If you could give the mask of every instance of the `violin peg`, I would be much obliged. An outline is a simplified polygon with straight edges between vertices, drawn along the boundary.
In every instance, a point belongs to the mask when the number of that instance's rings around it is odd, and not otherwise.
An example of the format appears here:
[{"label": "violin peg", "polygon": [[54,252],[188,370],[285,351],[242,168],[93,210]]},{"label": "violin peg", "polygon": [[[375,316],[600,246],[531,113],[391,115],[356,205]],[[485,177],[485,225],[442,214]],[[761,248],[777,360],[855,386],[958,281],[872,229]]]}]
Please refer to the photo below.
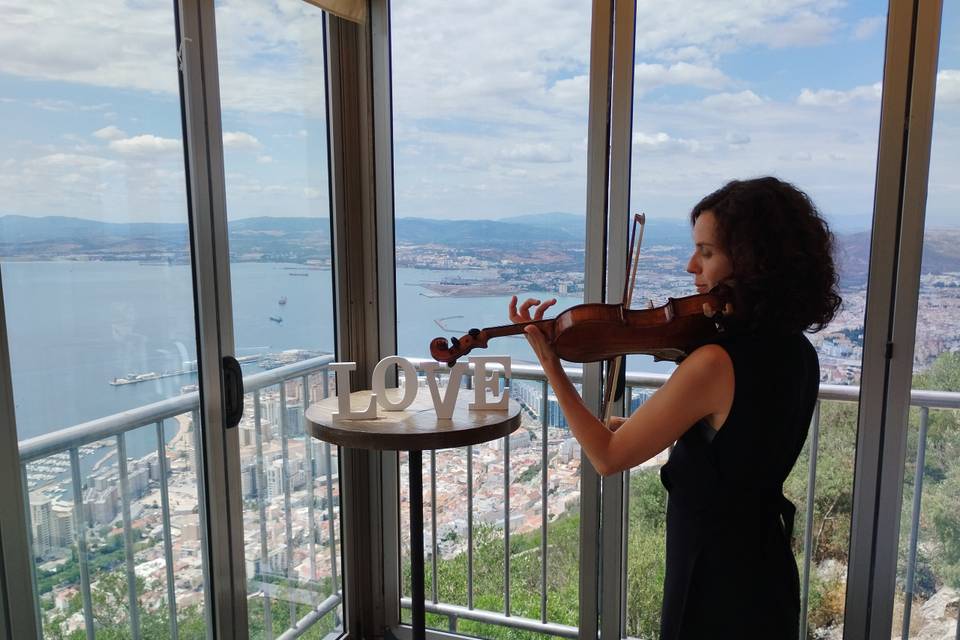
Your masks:
[{"label": "violin peg", "polygon": [[703,303],[703,312],[706,317],[711,318],[717,313],[709,303]]}]

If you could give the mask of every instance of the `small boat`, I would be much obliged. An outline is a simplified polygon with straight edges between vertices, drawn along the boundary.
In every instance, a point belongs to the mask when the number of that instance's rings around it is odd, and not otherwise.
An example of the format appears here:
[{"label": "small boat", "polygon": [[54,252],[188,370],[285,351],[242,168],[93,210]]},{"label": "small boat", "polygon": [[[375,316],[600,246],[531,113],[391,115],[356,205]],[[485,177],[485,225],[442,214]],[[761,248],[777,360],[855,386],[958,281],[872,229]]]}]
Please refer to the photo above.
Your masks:
[{"label": "small boat", "polygon": [[286,296],[282,296],[278,301],[278,304],[281,305],[281,306],[286,304],[287,302],[287,298]]},{"label": "small boat", "polygon": [[283,320],[282,317],[276,316],[270,316],[269,319],[277,323],[282,323]]}]

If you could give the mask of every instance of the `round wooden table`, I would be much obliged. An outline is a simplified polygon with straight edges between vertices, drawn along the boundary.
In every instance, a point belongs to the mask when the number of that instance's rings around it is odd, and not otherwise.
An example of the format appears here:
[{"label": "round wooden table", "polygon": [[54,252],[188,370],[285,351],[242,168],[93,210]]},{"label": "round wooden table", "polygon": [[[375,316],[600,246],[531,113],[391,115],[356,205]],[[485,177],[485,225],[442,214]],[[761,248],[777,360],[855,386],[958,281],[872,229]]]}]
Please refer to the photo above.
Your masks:
[{"label": "round wooden table", "polygon": [[[422,479],[422,451],[475,445],[507,436],[520,426],[520,406],[510,399],[507,411],[471,411],[468,407],[473,399],[473,391],[461,390],[451,420],[438,420],[429,391],[422,388],[416,399],[406,410],[389,412],[378,406],[377,419],[334,420],[333,414],[338,412],[337,398],[332,397],[311,405],[305,412],[307,428],[312,436],[329,443],[355,449],[408,451],[409,457],[409,474],[412,584],[411,615],[414,640],[425,640],[425,618]],[[372,391],[357,391],[350,395],[351,411],[364,411],[369,403]],[[392,399],[399,400],[399,390],[388,390]]]}]

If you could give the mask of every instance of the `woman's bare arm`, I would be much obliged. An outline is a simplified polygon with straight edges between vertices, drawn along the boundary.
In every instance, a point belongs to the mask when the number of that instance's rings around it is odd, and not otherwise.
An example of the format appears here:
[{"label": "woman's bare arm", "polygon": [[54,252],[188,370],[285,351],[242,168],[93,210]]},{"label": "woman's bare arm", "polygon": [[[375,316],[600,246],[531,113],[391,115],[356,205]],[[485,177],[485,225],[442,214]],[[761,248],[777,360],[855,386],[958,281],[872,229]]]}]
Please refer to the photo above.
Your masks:
[{"label": "woman's bare arm", "polygon": [[[734,389],[733,365],[726,351],[718,345],[707,345],[696,350],[680,364],[665,384],[615,430],[608,429],[586,406],[567,375],[556,352],[536,325],[527,325],[525,329],[526,336],[539,360],[572,432],[598,473],[605,476],[631,468],[651,458],[675,441],[701,418],[717,415],[726,416],[732,404]],[[555,299],[542,303],[538,300],[528,299],[518,309],[516,295],[511,299],[508,310],[512,322],[519,322],[541,319],[546,308],[555,303]],[[533,318],[528,310],[536,305]]]},{"label": "woman's bare arm", "polygon": [[729,412],[733,397],[733,366],[727,353],[718,345],[708,345],[696,350],[678,366],[667,382],[643,404],[615,431],[608,430],[589,410],[564,371],[558,358],[541,359],[546,374],[571,429],[589,459],[599,474],[606,476],[634,467],[651,458],[676,440],[701,418]]}]

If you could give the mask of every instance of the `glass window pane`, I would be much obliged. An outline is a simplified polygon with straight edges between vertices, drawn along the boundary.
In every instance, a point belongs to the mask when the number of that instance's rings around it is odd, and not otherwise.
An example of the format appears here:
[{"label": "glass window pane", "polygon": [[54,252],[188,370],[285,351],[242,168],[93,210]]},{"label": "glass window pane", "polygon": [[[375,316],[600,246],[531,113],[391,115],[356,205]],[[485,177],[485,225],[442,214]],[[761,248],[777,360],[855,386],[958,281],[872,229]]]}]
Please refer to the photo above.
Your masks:
[{"label": "glass window pane", "polygon": [[325,366],[333,360],[334,348],[323,35],[324,13],[300,0],[271,3],[255,1],[217,1],[216,14],[235,347],[246,375],[270,372],[270,381],[246,385],[246,405],[239,429],[250,638],[273,638],[294,627],[309,627],[308,637],[320,638],[342,627],[338,451],[311,437],[304,429],[304,410],[312,402],[328,396],[333,380]]},{"label": "glass window pane", "polygon": [[[958,594],[960,590],[960,522],[956,506],[960,503],[960,376],[960,253],[956,250],[960,239],[960,217],[956,208],[960,184],[956,150],[960,137],[960,52],[954,36],[960,28],[960,7],[955,3],[944,3],[935,101],[914,359],[913,398],[908,425],[896,598],[894,612],[894,632],[904,639],[937,636],[956,638],[960,628],[958,621]],[[944,392],[936,401],[922,398],[923,391]]]},{"label": "glass window pane", "polygon": [[18,53],[0,62],[0,118],[11,125],[0,130],[4,158],[0,163],[0,252],[16,411],[34,567],[36,605],[45,637],[85,636],[85,629],[115,637],[202,637],[206,624],[204,533],[198,487],[197,353],[173,10],[170,4],[117,6],[102,12],[82,3],[57,6],[54,18],[44,3],[16,2],[5,8],[0,34],[6,49]]},{"label": "glass window pane", "polygon": [[[662,304],[669,298],[695,294],[692,275],[685,271],[692,249],[689,212],[701,198],[731,180],[773,175],[796,185],[810,196],[835,233],[843,309],[825,330],[808,336],[819,353],[822,384],[859,385],[865,293],[876,165],[887,5],[866,1],[816,5],[683,2],[649,9],[640,5],[637,17],[631,199],[633,210],[646,212],[648,221],[636,299]],[[824,402],[785,487],[785,494],[798,507],[792,545],[800,568],[807,633],[822,633],[843,623],[857,413],[855,393],[849,402]],[[662,508],[664,494],[655,469],[637,468],[632,475],[627,573],[626,628],[631,637],[646,637],[659,631],[663,576],[655,569],[664,563],[663,520],[645,515]],[[669,373],[674,366],[638,356],[629,358],[628,370]],[[819,442],[816,466],[810,467],[810,447],[815,429]],[[816,484],[808,522],[807,490],[814,476]],[[650,393],[635,394],[636,406]]]},{"label": "glass window pane", "polygon": [[[461,336],[470,329],[506,324],[509,296],[559,300],[548,317],[583,300],[588,82],[591,17],[589,3],[521,2],[470,4],[431,1],[391,4],[394,128],[398,351],[408,358],[430,358],[428,344],[436,336]],[[579,501],[579,455],[572,455],[576,443],[557,415],[550,419],[549,393],[538,380],[521,381],[515,371],[513,395],[526,406],[523,425],[511,441],[508,467],[502,441],[473,447],[471,476],[467,476],[468,451],[439,452],[437,462],[438,599],[442,602],[504,612],[504,527],[510,527],[510,610],[512,615],[541,620],[541,538],[546,497],[548,554],[546,621],[575,627],[578,623]],[[510,355],[515,363],[537,363],[522,335],[493,340],[485,353]],[[479,633],[491,628],[464,619],[455,624],[457,631]],[[406,519],[407,472],[401,471],[402,518]],[[425,556],[432,556],[430,513],[427,508]],[[504,473],[508,474],[511,512],[504,514]],[[428,625],[449,630],[449,619],[428,617]],[[402,573],[401,594],[410,595],[409,568]],[[472,513],[463,498],[472,477]],[[408,563],[409,540],[401,539],[400,552]],[[425,476],[425,504],[430,505],[429,475]],[[432,572],[428,561],[427,594],[431,597]],[[542,469],[547,468],[547,496],[543,495]],[[467,589],[468,566],[472,567],[473,590]]]}]

